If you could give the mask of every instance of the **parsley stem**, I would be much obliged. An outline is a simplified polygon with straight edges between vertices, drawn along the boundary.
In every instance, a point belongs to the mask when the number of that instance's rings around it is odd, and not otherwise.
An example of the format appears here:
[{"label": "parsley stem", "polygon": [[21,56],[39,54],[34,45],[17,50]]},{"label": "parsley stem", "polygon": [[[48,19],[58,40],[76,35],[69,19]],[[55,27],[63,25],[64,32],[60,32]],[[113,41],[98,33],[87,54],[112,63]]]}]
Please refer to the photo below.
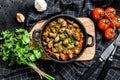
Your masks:
[{"label": "parsley stem", "polygon": [[27,65],[37,72],[42,80],[42,77],[44,77],[48,79],[49,80],[54,80],[56,79],[51,76],[45,73],[41,70],[33,63],[28,63]]}]

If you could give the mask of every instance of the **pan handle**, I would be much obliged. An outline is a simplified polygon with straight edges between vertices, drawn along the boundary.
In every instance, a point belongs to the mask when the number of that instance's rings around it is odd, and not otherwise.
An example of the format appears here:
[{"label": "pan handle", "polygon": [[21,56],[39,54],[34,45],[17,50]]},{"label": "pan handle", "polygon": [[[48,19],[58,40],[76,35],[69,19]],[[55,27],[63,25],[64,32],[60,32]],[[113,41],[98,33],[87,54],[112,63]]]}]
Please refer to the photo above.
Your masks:
[{"label": "pan handle", "polygon": [[87,44],[87,47],[92,47],[94,44],[94,37],[91,35],[87,33],[88,36],[87,41],[89,37],[90,38],[92,39],[92,40],[91,44]]},{"label": "pan handle", "polygon": [[39,35],[37,38],[36,35],[37,33],[41,34],[41,29],[37,29],[39,30],[34,30],[32,35],[32,39],[37,42],[39,41]]}]

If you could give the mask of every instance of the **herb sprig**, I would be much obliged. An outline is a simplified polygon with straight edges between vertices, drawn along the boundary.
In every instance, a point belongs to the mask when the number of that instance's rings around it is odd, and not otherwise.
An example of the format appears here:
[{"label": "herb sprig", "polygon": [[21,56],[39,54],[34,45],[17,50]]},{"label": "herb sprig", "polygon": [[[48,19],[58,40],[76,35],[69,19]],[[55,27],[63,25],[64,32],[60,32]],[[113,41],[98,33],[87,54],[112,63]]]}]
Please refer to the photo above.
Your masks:
[{"label": "herb sprig", "polygon": [[40,76],[41,78],[44,77],[48,79],[49,80],[53,80],[55,79],[51,76],[45,73],[36,66],[34,62],[38,59],[40,59],[42,55],[42,51],[41,49],[39,50],[33,46],[31,45],[30,44],[30,35],[27,30],[23,29],[17,29],[14,31],[9,31],[7,30],[1,33],[0,34],[0,56],[1,56],[3,61],[9,61],[8,67],[9,66],[11,66],[16,63],[20,65],[27,65],[37,72]]}]

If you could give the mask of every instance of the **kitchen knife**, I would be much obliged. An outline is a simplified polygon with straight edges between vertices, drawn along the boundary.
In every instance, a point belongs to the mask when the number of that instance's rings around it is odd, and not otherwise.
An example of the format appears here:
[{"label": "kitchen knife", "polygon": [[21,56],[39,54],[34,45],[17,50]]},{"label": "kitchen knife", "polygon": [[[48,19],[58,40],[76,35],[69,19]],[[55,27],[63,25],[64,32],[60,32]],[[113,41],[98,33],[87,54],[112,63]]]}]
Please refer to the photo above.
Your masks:
[{"label": "kitchen knife", "polygon": [[110,66],[111,66],[113,58],[113,54],[114,55],[116,50],[119,45],[120,47],[120,34],[119,34],[117,39],[115,41],[114,45],[115,47],[107,61],[106,61],[104,66],[98,78],[96,79],[99,80],[104,80],[104,79],[106,76]]},{"label": "kitchen knife", "polygon": [[[79,78],[78,80],[87,80],[97,68],[98,66],[110,56],[112,51],[113,51],[114,47],[114,43],[115,39],[104,51],[100,57],[101,58],[97,58],[99,59],[89,68],[91,69],[89,69],[86,71],[85,71],[84,75]],[[117,38],[118,39],[120,36],[117,37]]]}]

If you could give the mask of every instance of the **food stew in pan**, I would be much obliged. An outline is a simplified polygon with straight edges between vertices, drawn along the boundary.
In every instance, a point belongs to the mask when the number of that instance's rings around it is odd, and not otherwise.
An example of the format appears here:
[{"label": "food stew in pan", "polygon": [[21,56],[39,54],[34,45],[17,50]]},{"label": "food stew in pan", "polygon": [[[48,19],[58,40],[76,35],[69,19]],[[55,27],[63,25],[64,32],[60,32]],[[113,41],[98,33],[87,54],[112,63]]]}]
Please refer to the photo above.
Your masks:
[{"label": "food stew in pan", "polygon": [[84,37],[83,33],[78,25],[73,21],[68,19],[62,18],[58,18],[48,24],[44,30],[42,36],[42,42],[43,46],[47,53],[49,53],[49,55],[56,59],[61,60],[68,60],[73,58],[80,54],[81,50],[82,50],[84,41]]}]

